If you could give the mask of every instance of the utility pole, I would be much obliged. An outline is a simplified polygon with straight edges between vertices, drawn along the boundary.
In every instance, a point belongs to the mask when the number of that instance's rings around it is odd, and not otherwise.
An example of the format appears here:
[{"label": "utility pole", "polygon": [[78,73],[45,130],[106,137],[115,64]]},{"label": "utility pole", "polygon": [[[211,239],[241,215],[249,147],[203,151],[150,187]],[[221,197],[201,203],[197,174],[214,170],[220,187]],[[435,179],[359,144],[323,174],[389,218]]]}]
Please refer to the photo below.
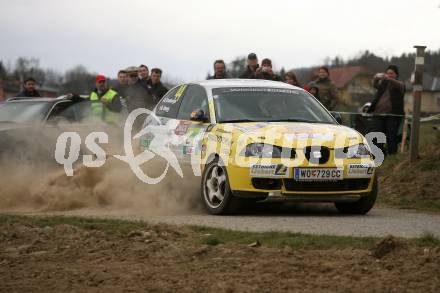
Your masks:
[{"label": "utility pole", "polygon": [[418,149],[419,143],[420,123],[421,99],[423,88],[423,72],[425,52],[426,46],[414,46],[416,49],[415,67],[413,89],[413,114],[411,131],[410,150],[410,162],[413,162],[418,159]]}]

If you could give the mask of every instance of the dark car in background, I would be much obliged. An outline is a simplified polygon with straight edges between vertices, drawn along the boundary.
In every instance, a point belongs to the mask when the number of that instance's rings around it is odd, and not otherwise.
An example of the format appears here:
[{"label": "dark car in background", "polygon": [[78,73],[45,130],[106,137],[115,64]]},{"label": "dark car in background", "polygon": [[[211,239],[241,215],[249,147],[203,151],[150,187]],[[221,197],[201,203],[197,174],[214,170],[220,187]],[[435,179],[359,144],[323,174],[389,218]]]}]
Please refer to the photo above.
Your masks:
[{"label": "dark car in background", "polygon": [[71,95],[66,95],[56,98],[12,98],[1,104],[0,105],[0,159],[11,159],[29,162],[46,161],[54,158],[54,154],[57,138],[62,132],[69,131],[74,131],[86,135],[90,132],[104,129],[107,125],[98,118],[93,116],[89,99],[85,96]]}]

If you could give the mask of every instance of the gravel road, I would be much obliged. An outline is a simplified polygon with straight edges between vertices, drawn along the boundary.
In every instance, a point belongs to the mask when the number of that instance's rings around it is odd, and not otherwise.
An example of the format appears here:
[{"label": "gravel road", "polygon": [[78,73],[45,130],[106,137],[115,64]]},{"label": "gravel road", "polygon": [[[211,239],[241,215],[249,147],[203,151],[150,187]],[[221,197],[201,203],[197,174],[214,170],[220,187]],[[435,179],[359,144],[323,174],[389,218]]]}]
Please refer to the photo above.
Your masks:
[{"label": "gravel road", "polygon": [[396,209],[379,207],[375,208],[366,216],[348,216],[340,215],[331,205],[311,205],[276,208],[265,208],[261,210],[252,211],[244,215],[224,216],[210,216],[201,211],[197,211],[176,215],[148,215],[137,212],[133,213],[118,211],[108,212],[89,210],[79,210],[61,213],[65,215],[84,216],[94,216],[127,219],[141,220],[153,223],[165,223],[179,225],[200,225],[244,231],[284,231],[311,234],[320,234],[350,236],[382,236],[391,235],[408,238],[419,237],[426,233],[431,233],[440,238],[440,215],[423,213],[410,210]]}]

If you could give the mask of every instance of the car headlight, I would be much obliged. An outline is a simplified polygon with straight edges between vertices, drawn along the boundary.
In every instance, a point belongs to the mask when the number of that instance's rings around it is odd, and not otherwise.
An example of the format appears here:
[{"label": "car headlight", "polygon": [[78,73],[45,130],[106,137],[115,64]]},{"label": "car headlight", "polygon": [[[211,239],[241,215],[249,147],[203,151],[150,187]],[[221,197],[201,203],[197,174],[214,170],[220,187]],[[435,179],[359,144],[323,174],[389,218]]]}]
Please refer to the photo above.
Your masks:
[{"label": "car headlight", "polygon": [[246,157],[250,157],[269,158],[280,158],[281,156],[281,149],[280,147],[262,143],[252,143],[248,145],[247,145],[243,152],[241,153]]},{"label": "car headlight", "polygon": [[344,153],[346,154],[346,158],[367,158],[371,157],[371,153],[367,145],[363,144],[359,144],[344,148]]}]

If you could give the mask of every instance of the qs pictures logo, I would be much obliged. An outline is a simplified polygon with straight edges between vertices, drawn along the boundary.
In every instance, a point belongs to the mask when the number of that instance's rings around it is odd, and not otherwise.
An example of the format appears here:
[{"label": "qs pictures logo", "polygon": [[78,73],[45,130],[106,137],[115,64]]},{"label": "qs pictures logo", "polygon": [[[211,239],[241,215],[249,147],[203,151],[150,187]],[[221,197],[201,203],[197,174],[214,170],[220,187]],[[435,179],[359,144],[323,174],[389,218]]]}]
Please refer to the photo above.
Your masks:
[{"label": "qs pictures logo", "polygon": [[[176,126],[176,121],[171,120],[165,126],[150,110],[139,108],[130,113],[126,120],[124,127],[124,142],[123,147],[125,155],[113,155],[115,158],[127,163],[132,171],[137,177],[141,181],[148,184],[158,184],[166,175],[170,166],[174,169],[179,176],[184,177],[176,156],[168,146],[179,143],[178,137],[174,135],[170,135]],[[73,176],[74,172],[73,164],[78,161],[80,155],[81,141],[80,135],[76,132],[63,132],[57,139],[55,154],[55,160],[64,167],[65,172],[67,176]],[[85,138],[85,147],[93,154],[83,155],[83,165],[87,167],[100,167],[104,165],[106,161],[107,155],[105,151],[99,144],[107,144],[109,140],[108,134],[104,132],[92,132]],[[157,177],[151,177],[145,174],[141,166],[152,159],[157,155],[166,160],[167,164],[162,174]],[[135,154],[132,141],[141,137],[150,132],[155,134],[150,143],[149,148],[139,154]],[[132,138],[131,136],[135,120],[142,115],[148,115],[148,119],[154,119],[156,123],[147,125],[138,133]]]}]

